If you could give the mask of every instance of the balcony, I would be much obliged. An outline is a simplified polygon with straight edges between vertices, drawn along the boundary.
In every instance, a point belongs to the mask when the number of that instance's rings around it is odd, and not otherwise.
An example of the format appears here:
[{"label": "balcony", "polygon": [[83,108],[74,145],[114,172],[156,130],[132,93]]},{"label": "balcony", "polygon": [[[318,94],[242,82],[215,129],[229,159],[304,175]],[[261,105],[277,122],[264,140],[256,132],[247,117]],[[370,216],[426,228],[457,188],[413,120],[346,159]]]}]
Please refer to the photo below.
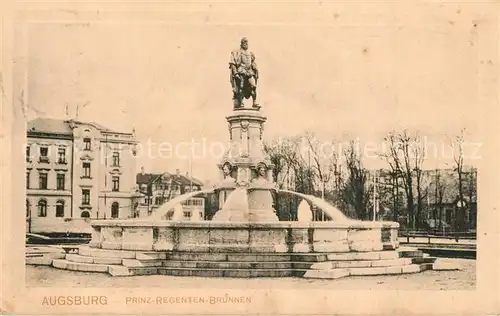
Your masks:
[{"label": "balcony", "polygon": [[58,158],[57,163],[60,164],[66,165],[68,163],[66,159],[59,159]]},{"label": "balcony", "polygon": [[39,163],[49,163],[49,157],[47,156],[40,156],[39,161]]}]

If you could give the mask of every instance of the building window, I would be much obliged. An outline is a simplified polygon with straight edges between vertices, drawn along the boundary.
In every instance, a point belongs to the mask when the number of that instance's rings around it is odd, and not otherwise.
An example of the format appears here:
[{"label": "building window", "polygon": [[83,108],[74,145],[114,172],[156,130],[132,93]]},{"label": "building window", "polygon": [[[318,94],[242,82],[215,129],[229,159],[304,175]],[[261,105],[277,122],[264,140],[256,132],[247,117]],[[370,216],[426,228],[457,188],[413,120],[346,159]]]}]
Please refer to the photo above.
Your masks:
[{"label": "building window", "polygon": [[112,162],[112,166],[115,167],[119,167],[120,165],[120,157],[118,152],[114,152],[112,158],[113,159]]},{"label": "building window", "polygon": [[113,176],[112,178],[112,182],[113,188],[112,186],[112,191],[119,191],[119,176]]},{"label": "building window", "polygon": [[56,217],[64,217],[64,201],[60,200],[61,201],[57,201],[56,206]]},{"label": "building window", "polygon": [[26,162],[31,162],[30,146],[27,146],[26,149]]},{"label": "building window", "polygon": [[161,197],[157,196],[156,198],[155,196],[155,205],[160,205],[161,203]]},{"label": "building window", "polygon": [[66,164],[66,149],[64,148],[58,148],[58,163],[61,164]]},{"label": "building window", "polygon": [[90,178],[91,176],[91,166],[90,162],[84,162],[83,165],[83,177],[86,178]]},{"label": "building window", "polygon": [[44,200],[40,200],[38,203],[38,217],[46,217],[47,215],[47,202]]},{"label": "building window", "polygon": [[49,162],[48,153],[48,147],[40,147],[40,162]]},{"label": "building window", "polygon": [[39,176],[39,189],[47,189],[48,185],[48,174],[46,173],[40,173]]},{"label": "building window", "polygon": [[31,214],[31,210],[30,208],[31,206],[29,200],[26,200],[26,217],[29,218]]},{"label": "building window", "polygon": [[87,211],[83,211],[81,214],[81,218],[90,218],[90,213]]},{"label": "building window", "polygon": [[30,187],[30,173],[28,170],[26,173],[26,189],[29,189]]},{"label": "building window", "polygon": [[63,174],[57,174],[57,190],[65,190],[65,175]]},{"label": "building window", "polygon": [[91,139],[89,138],[84,138],[84,150],[89,151],[91,150]]},{"label": "building window", "polygon": [[82,204],[85,205],[89,205],[90,203],[90,190],[88,189],[82,189]]},{"label": "building window", "polygon": [[111,217],[114,218],[118,218],[119,216],[119,204],[116,202],[115,201],[112,205],[111,210]]}]

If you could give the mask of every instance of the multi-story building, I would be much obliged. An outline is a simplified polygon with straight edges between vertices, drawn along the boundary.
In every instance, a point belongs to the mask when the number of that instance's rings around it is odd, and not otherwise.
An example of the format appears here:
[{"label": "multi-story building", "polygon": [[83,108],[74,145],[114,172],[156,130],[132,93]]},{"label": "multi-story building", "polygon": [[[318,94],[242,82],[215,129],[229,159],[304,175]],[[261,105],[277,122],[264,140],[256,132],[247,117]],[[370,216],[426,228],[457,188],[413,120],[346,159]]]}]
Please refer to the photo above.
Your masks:
[{"label": "multi-story building", "polygon": [[124,133],[111,130],[96,123],[42,118],[28,122],[26,155],[27,220],[28,232],[60,232],[89,230],[88,219],[117,218],[130,218],[138,204],[138,195],[135,184],[135,157],[137,143],[134,133]]},{"label": "multi-story building", "polygon": [[[150,173],[145,173],[143,168],[141,168],[141,173],[137,174],[136,181],[142,196],[139,203],[139,212],[141,217],[149,215],[156,211],[164,203],[178,196],[189,192],[201,190],[203,186],[202,182],[192,177],[187,174],[183,176],[178,168],[175,174],[171,174],[167,172],[158,174]],[[187,220],[194,212],[200,212],[200,217],[204,218],[205,201],[203,197],[192,197],[182,203],[184,211],[184,216]]]}]

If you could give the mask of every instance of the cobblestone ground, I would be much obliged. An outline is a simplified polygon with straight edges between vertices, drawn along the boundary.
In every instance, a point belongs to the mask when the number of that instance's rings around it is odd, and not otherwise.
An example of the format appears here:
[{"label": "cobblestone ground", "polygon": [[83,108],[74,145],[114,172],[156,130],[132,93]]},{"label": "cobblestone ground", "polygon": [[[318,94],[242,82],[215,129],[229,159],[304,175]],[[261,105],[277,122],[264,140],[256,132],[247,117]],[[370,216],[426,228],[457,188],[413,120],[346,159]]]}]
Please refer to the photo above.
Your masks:
[{"label": "cobblestone ground", "polygon": [[350,277],[334,280],[318,280],[298,278],[270,278],[248,279],[211,278],[189,277],[179,277],[158,275],[148,276],[112,277],[103,273],[90,273],[66,271],[44,266],[26,266],[26,282],[28,287],[119,287],[124,288],[147,287],[174,288],[281,288],[319,289],[372,290],[475,290],[476,278],[476,261],[465,259],[440,259],[442,261],[457,264],[463,269],[459,271],[426,271],[421,273],[391,276],[376,276]]}]

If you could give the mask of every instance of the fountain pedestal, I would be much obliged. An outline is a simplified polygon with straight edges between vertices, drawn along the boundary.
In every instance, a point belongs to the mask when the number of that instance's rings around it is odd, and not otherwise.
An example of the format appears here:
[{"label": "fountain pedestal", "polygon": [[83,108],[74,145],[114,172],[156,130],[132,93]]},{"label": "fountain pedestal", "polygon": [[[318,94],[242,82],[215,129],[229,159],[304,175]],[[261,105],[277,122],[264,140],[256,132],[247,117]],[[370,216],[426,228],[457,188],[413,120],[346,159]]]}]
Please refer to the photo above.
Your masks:
[{"label": "fountain pedestal", "polygon": [[[222,162],[218,165],[223,178],[218,189],[220,202],[220,210],[215,214],[213,221],[219,221],[275,222],[279,220],[273,208],[273,200],[271,192],[274,188],[272,176],[273,165],[264,150],[263,141],[263,132],[264,124],[267,119],[258,109],[247,109],[243,108],[234,110],[227,118],[229,129],[230,148],[225,152]],[[238,199],[230,197],[237,194]]]}]

